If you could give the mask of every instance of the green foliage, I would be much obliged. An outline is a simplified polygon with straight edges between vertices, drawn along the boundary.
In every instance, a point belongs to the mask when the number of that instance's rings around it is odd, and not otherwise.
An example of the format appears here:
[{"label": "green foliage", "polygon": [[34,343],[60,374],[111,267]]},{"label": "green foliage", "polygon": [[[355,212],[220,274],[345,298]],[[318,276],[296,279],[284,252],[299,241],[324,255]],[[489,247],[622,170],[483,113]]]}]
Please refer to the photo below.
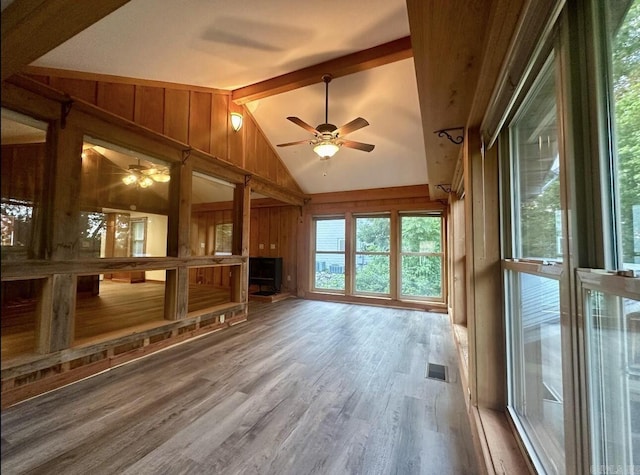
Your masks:
[{"label": "green foliage", "polygon": [[336,290],[345,290],[345,278],[344,274],[333,273],[326,271],[322,271],[320,272],[316,272],[315,283],[315,287],[319,289]]},{"label": "green foliage", "polygon": [[520,217],[522,252],[522,257],[539,258],[557,258],[562,256],[558,253],[557,244],[556,211],[560,210],[560,182],[556,176],[545,188],[543,192],[534,199],[521,203],[520,212]]},{"label": "green foliage", "polygon": [[[612,61],[615,108],[615,127],[617,147],[617,185],[619,192],[620,214],[620,225],[622,236],[623,262],[634,262],[633,205],[640,206],[640,145],[640,0],[635,0],[631,6],[613,41],[612,50]],[[640,236],[635,236],[636,242],[640,242]]]}]

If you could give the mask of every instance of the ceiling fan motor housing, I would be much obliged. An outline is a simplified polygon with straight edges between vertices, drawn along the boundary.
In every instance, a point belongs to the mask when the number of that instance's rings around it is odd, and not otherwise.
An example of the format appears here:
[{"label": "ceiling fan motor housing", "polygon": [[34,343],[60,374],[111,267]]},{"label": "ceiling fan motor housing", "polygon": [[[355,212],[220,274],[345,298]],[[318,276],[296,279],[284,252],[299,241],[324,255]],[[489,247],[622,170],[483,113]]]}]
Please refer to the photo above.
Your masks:
[{"label": "ceiling fan motor housing", "polygon": [[321,124],[316,127],[316,129],[319,133],[318,137],[324,139],[324,140],[328,140],[334,137],[333,132],[338,129],[337,128],[334,124],[324,123],[326,124]]}]

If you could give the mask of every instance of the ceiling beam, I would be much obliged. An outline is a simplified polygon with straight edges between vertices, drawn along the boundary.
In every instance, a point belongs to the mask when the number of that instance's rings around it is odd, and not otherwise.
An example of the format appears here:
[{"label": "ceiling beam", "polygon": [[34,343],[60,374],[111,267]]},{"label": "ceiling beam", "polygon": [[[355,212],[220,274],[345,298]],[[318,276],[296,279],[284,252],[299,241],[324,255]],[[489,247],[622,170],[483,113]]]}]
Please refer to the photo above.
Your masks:
[{"label": "ceiling beam", "polygon": [[130,1],[128,0],[102,0],[98,2],[92,2],[89,8],[85,2],[74,0],[15,0],[2,11],[1,18],[1,81],[18,72],[24,67]]},{"label": "ceiling beam", "polygon": [[243,104],[321,82],[323,74],[331,74],[333,78],[339,77],[366,70],[408,58],[413,56],[411,38],[407,36],[378,46],[330,60],[289,73],[237,89],[232,92],[232,100],[237,104]]}]

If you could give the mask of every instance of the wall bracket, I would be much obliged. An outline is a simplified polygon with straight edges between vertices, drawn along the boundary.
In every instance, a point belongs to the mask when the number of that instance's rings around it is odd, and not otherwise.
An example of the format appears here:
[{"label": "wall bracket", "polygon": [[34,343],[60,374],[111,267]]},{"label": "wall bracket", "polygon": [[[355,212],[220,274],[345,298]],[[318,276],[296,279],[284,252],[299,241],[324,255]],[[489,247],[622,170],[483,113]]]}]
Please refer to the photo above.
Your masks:
[{"label": "wall bracket", "polygon": [[73,100],[66,100],[66,101],[60,103],[61,109],[61,114],[60,125],[62,129],[65,129],[66,125],[66,120],[71,110],[73,104]]},{"label": "wall bracket", "polygon": [[464,139],[464,134],[455,134],[458,135],[454,138],[451,134],[447,133],[450,131],[460,130],[464,131],[464,127],[453,127],[455,128],[441,129],[433,132],[438,134],[438,137],[445,137],[453,143],[458,145],[462,143]]},{"label": "wall bracket", "polygon": [[452,189],[450,184],[438,184],[437,183],[436,188],[439,189],[445,193],[449,194],[450,192],[451,194]]},{"label": "wall bracket", "polygon": [[182,161],[181,159],[182,165],[185,165],[187,161],[191,154],[191,148],[187,149],[182,150]]}]

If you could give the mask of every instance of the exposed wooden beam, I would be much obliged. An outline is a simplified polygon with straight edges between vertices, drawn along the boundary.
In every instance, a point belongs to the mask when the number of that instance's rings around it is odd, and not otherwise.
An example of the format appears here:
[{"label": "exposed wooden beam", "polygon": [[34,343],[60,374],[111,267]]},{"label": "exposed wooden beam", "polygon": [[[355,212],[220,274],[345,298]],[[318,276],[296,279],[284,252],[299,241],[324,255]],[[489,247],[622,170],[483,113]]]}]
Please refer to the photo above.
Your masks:
[{"label": "exposed wooden beam", "polygon": [[1,20],[1,81],[18,72],[24,67],[130,1],[128,0],[102,0],[98,2],[92,2],[89,8],[86,3],[75,0],[15,0],[2,11]]},{"label": "exposed wooden beam", "polygon": [[232,94],[232,100],[237,104],[241,104],[286,92],[299,88],[322,82],[323,74],[331,74],[334,78],[343,76],[373,68],[411,57],[413,54],[410,37],[408,36],[358,52],[350,54],[311,66],[270,79],[234,90]]}]

